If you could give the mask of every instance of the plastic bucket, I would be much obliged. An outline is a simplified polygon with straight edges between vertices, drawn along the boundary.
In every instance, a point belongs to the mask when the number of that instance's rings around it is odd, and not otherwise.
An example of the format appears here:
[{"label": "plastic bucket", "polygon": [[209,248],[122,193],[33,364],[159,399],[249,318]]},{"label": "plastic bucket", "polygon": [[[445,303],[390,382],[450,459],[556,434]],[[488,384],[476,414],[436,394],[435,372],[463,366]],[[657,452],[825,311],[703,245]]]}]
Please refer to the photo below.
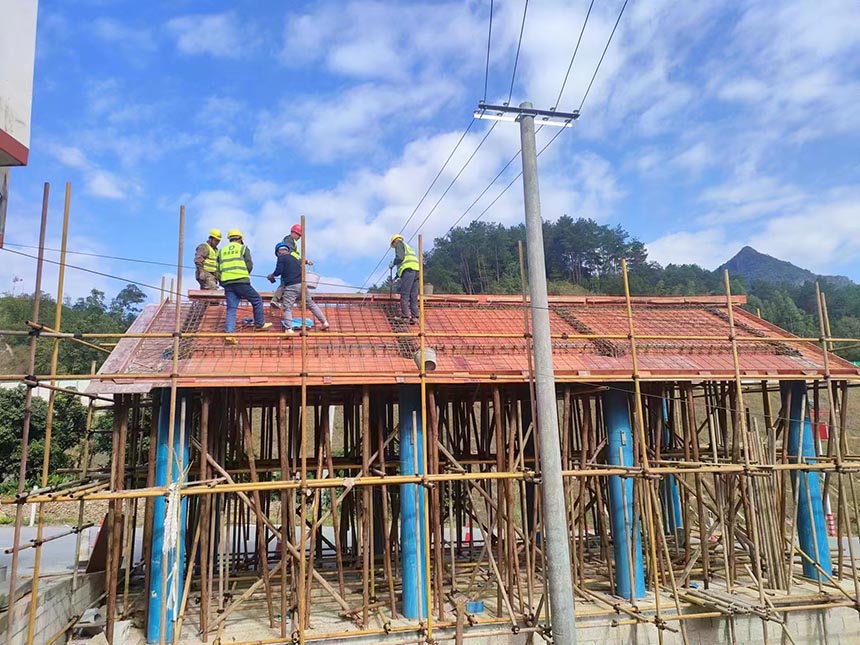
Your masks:
[{"label": "plastic bucket", "polygon": [[[425,362],[424,371],[429,372],[435,370],[437,366],[436,359],[436,353],[433,348],[425,347],[424,352],[424,356]],[[421,369],[421,351],[420,349],[414,353],[414,360],[417,366]]]},{"label": "plastic bucket", "polygon": [[306,287],[309,289],[315,289],[318,287],[321,277],[320,275],[315,273],[306,271],[305,275]]}]

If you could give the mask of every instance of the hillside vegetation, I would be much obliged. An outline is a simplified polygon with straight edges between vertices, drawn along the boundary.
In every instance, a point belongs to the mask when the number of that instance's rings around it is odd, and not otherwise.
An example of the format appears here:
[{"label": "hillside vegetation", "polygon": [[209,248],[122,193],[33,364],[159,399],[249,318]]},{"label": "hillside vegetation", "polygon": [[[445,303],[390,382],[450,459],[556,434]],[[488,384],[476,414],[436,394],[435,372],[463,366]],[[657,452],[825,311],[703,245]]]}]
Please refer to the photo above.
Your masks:
[{"label": "hillside vegetation", "polygon": [[[632,237],[621,226],[611,227],[587,219],[562,216],[556,222],[544,222],[546,268],[550,293],[556,295],[584,293],[623,295],[621,260],[627,259],[631,292],[635,295],[694,295],[725,294],[722,268],[711,271],[694,264],[662,266],[648,259],[648,250],[642,242]],[[818,337],[819,332],[814,280],[819,279],[826,295],[832,336],[860,338],[860,286],[841,276],[821,276],[745,247],[729,265],[732,293],[748,295],[748,310],[761,313],[763,318],[797,335]],[[520,293],[520,274],[517,241],[525,242],[525,225],[508,226],[474,221],[469,227],[453,229],[446,237],[436,239],[425,259],[426,281],[432,284],[437,293]],[[837,352],[850,360],[860,360],[860,347]]]}]

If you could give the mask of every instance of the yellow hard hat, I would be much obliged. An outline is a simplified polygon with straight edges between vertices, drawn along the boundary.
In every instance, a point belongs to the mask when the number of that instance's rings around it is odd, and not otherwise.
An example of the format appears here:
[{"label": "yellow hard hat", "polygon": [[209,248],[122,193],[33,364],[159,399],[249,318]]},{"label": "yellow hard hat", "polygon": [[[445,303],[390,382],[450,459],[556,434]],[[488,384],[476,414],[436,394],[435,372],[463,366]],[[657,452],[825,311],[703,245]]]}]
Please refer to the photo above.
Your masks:
[{"label": "yellow hard hat", "polygon": [[222,234],[220,229],[214,228],[209,231],[209,237],[213,238],[220,241],[222,238]]},{"label": "yellow hard hat", "polygon": [[398,233],[399,234],[396,234],[391,237],[390,244],[392,245],[399,239],[403,239],[402,235]]},{"label": "yellow hard hat", "polygon": [[230,230],[229,230],[227,235],[228,239],[237,238],[243,238],[243,236],[241,232],[237,229],[232,229]]}]

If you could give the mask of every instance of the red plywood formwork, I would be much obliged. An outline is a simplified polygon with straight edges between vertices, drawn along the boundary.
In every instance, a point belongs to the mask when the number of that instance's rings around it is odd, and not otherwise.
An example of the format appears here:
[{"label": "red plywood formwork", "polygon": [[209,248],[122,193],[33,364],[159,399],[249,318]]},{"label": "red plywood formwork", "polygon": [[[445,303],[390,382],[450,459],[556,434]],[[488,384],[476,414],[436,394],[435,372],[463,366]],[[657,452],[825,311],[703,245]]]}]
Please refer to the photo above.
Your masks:
[{"label": "red plywood formwork", "polygon": [[[419,372],[412,355],[418,350],[418,327],[396,322],[397,301],[386,296],[322,295],[315,297],[331,324],[331,331],[309,334],[307,363],[308,385],[418,382]],[[428,382],[524,381],[528,379],[528,345],[521,299],[501,296],[434,296],[425,302],[426,344],[437,352],[437,370],[428,374]],[[721,297],[671,298],[647,297],[632,299],[635,340],[641,379],[725,379],[734,377],[726,298]],[[181,340],[178,373],[180,386],[297,385],[302,380],[301,336],[284,334],[275,311],[266,311],[273,328],[257,334],[241,321],[253,316],[249,305],[242,305],[238,312],[240,337],[238,346],[226,345],[223,337],[185,337]],[[550,302],[555,375],[558,381],[605,381],[632,379],[633,366],[625,299],[617,297],[553,297]],[[746,378],[816,377],[824,374],[823,352],[816,344],[797,342],[794,336],[734,305],[741,375]],[[99,372],[105,375],[129,375],[129,379],[109,378],[93,386],[100,392],[141,391],[167,384],[172,361],[172,338],[124,338]],[[223,333],[226,310],[221,293],[192,291],[182,307],[183,333]],[[174,304],[148,305],[129,332],[170,334],[173,328]],[[841,377],[860,376],[860,370],[848,362],[830,354],[830,374]],[[734,299],[735,305],[743,304],[743,297]]]}]

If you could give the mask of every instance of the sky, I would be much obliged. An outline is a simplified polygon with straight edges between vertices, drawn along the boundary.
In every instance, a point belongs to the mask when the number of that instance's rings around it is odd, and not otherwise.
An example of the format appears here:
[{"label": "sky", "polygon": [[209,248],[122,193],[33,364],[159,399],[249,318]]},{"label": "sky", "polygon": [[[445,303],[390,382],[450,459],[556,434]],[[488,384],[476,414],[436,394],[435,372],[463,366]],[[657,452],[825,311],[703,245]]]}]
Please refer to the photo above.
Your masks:
[{"label": "sky", "polygon": [[[177,259],[180,204],[186,207],[183,263],[191,265],[194,248],[212,227],[242,229],[262,275],[274,268],[273,246],[305,215],[307,251],[327,290],[349,290],[387,278],[390,236],[404,228],[407,239],[420,230],[427,249],[456,222],[466,225],[476,217],[508,225],[523,222],[522,184],[519,180],[487,209],[521,169],[519,158],[482,194],[519,148],[518,124],[500,122],[480,145],[493,121],[475,120],[425,201],[420,200],[471,121],[479,100],[493,103],[530,101],[537,107],[570,111],[580,106],[624,0],[595,0],[561,100],[556,103],[591,0],[531,0],[517,57],[525,0],[495,0],[487,71],[490,0],[424,2],[386,1],[175,0],[166,4],[124,0],[40,0],[29,164],[12,170],[6,239],[10,249],[34,255],[44,181],[51,184],[48,248],[59,248],[65,182],[71,182],[69,264],[158,287],[169,266],[98,257],[111,256],[175,265]],[[550,221],[564,214],[620,226],[647,244],[651,259],[662,264],[694,262],[713,270],[746,245],[818,272],[860,277],[860,18],[855,0],[675,0],[629,0],[574,128],[565,129],[539,159],[542,215]],[[32,289],[35,261],[0,251],[0,291]],[[65,295],[78,298],[96,287],[112,297],[125,282],[71,268],[66,276]],[[44,290],[56,292],[56,267],[48,266]],[[559,132],[549,126],[537,134],[539,148]]]}]

